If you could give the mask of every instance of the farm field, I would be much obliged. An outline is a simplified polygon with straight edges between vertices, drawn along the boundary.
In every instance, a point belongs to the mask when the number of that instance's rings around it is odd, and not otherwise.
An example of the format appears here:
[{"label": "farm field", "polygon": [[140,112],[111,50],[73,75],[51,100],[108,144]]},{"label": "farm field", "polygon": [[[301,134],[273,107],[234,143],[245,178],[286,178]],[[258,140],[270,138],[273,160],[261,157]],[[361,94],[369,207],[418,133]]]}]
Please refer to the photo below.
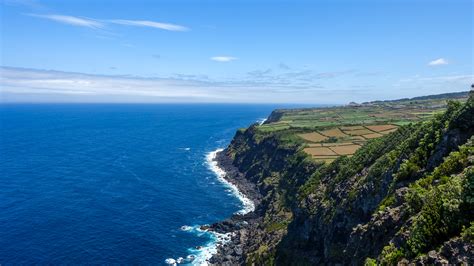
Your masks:
[{"label": "farm field", "polygon": [[341,156],[351,156],[366,142],[372,139],[378,138],[396,131],[398,127],[415,122],[424,121],[445,110],[449,100],[467,101],[468,92],[457,93],[391,101],[378,101],[359,104],[353,103],[343,106],[319,108],[289,109],[282,109],[274,111],[266,123],[257,127],[264,134],[270,134],[278,132],[288,135],[294,135],[304,143],[304,151],[309,154],[317,161],[330,162]]},{"label": "farm field", "polygon": [[368,140],[380,137],[388,133],[383,133],[388,131],[392,132],[396,130],[399,126],[388,124],[382,124],[384,125],[362,126],[340,127],[334,127],[327,129],[313,131],[313,132],[297,134],[300,137],[306,142],[306,147],[304,151],[312,156],[316,160],[321,160],[326,162],[331,161],[340,156],[353,154]]}]

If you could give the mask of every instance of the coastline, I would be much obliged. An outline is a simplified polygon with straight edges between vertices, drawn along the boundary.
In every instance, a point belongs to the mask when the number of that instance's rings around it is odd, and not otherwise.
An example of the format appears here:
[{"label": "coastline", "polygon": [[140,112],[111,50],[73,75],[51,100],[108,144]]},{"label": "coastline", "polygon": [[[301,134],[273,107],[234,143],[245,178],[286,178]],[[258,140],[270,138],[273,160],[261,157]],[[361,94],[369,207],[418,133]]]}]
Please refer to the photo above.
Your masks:
[{"label": "coastline", "polygon": [[[329,168],[322,168],[320,163],[308,160],[309,156],[298,152],[299,145],[285,145],[287,140],[278,135],[260,136],[254,124],[246,130],[238,130],[228,148],[215,150],[207,155],[208,165],[221,182],[231,187],[234,194],[242,201],[244,208],[225,220],[199,227],[200,231],[213,235],[225,235],[226,239],[207,242],[213,248],[200,265],[215,265],[278,264],[371,263],[460,263],[468,261],[468,254],[472,253],[472,247],[464,229],[452,233],[448,239],[424,248],[429,251],[422,256],[412,257],[405,248],[410,238],[399,239],[399,227],[407,236],[414,225],[404,226],[413,219],[424,216],[409,213],[409,204],[403,196],[413,191],[405,179],[397,183],[400,187],[390,193],[389,186],[396,179],[403,156],[375,175],[376,179],[370,179],[371,173],[366,171],[367,159],[370,167],[386,163],[384,158],[406,144],[405,139],[413,140],[424,134],[438,134],[444,138],[433,141],[433,153],[422,166],[433,168],[422,171],[427,175],[444,167],[442,160],[455,158],[452,151],[459,149],[468,158],[467,147],[472,147],[472,132],[471,128],[460,126],[472,120],[472,102],[467,101],[464,106],[458,105],[459,116],[445,118],[435,117],[429,121],[443,125],[451,122],[453,127],[429,127],[413,132],[411,128],[422,123],[410,125],[393,133],[381,140],[382,150],[370,145],[364,146],[356,156],[369,156],[362,161],[350,159],[337,161],[331,164]],[[400,257],[395,261],[385,252],[388,248],[393,249],[408,258]],[[469,180],[469,175],[452,170],[458,180]],[[394,201],[380,210],[387,196],[395,197]],[[317,194],[313,191],[323,191],[328,187],[333,188],[335,192]],[[464,222],[461,211],[456,213],[458,221]],[[348,163],[350,167],[358,167],[355,172],[345,170]],[[409,152],[410,156],[416,153],[421,144]],[[440,182],[428,192],[435,194]],[[357,196],[347,198],[354,190]],[[313,177],[317,177],[316,184],[311,183]],[[430,248],[441,245],[437,251]],[[394,239],[400,242],[394,247]],[[377,194],[371,194],[374,187]],[[362,183],[355,182],[361,178]],[[319,204],[326,201],[331,203]]]},{"label": "coastline", "polygon": [[234,195],[242,202],[243,208],[235,213],[236,214],[244,215],[251,212],[255,211],[255,200],[259,200],[254,197],[248,195],[251,194],[249,190],[248,184],[244,184],[245,182],[244,180],[232,178],[232,179],[228,176],[234,176],[234,172],[239,171],[231,168],[231,162],[225,162],[222,157],[225,156],[224,152],[225,150],[220,148],[207,154],[206,156],[206,160],[210,169],[215,173],[220,182],[229,187]]},{"label": "coastline", "polygon": [[255,208],[261,203],[262,198],[255,185],[244,177],[232,163],[232,159],[225,154],[225,149],[220,148],[206,154],[206,162],[208,167],[216,176],[218,180],[229,188],[234,196],[238,198],[242,203],[242,208],[234,213],[228,218],[210,225],[181,226],[181,230],[196,234],[209,234],[211,241],[197,249],[192,247],[188,250],[192,253],[185,258],[180,257],[176,259],[170,258],[165,261],[166,264],[171,265],[185,264],[196,265],[230,265],[241,264],[242,260],[243,249],[242,245],[246,239],[240,231],[255,225]]},{"label": "coastline", "polygon": [[240,196],[249,200],[253,203],[253,207],[250,212],[248,207],[246,210],[244,204],[244,211],[239,211],[235,213],[227,219],[214,223],[207,228],[210,232],[214,232],[218,234],[227,234],[230,236],[229,241],[217,243],[215,253],[206,261],[211,265],[234,265],[244,263],[244,255],[248,249],[248,245],[253,243],[253,241],[247,241],[251,238],[250,233],[256,231],[256,228],[259,223],[258,207],[262,200],[262,197],[255,184],[245,178],[243,174],[233,165],[232,160],[226,153],[226,149],[220,149],[215,151],[215,155],[212,162],[220,172],[220,177],[224,183],[228,184],[236,189],[238,197],[245,203]]}]

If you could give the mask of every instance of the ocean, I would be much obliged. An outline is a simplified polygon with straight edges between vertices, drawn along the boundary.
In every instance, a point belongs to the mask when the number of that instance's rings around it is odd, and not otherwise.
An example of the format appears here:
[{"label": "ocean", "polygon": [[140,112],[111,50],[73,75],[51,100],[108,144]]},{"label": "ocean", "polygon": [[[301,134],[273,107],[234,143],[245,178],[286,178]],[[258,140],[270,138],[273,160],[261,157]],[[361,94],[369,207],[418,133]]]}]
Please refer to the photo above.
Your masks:
[{"label": "ocean", "polygon": [[194,257],[194,265],[204,261],[212,253],[217,238],[226,238],[198,230],[200,225],[210,224],[229,217],[234,213],[248,211],[252,203],[243,202],[235,189],[221,180],[219,171],[211,161],[213,152],[227,145],[238,128],[245,127],[266,117],[276,107],[271,105],[139,104],[5,104],[0,107],[0,264],[147,264],[164,265],[168,262]]}]

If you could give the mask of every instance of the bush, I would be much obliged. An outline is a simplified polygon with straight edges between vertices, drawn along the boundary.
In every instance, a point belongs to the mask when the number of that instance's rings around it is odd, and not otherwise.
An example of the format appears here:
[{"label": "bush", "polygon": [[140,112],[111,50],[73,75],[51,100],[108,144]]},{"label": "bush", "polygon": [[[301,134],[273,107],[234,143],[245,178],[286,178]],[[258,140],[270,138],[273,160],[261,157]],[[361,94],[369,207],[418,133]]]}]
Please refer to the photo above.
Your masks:
[{"label": "bush", "polygon": [[384,265],[397,265],[398,261],[400,261],[404,256],[403,251],[400,249],[395,247],[393,243],[390,243],[390,245],[384,247],[381,254],[381,264]]},{"label": "bush", "polygon": [[463,202],[461,205],[461,209],[464,214],[465,214],[466,218],[466,219],[473,220],[474,218],[474,168],[469,168],[466,172],[465,177],[466,175],[466,177],[463,183],[463,191],[462,196]]},{"label": "bush", "polygon": [[460,210],[462,186],[461,185],[461,179],[458,177],[451,179],[448,183],[435,187],[428,192],[420,213],[415,219],[411,229],[409,238],[407,242],[410,255],[415,256],[423,253],[439,245],[448,239],[462,228],[462,222],[463,218]]},{"label": "bush", "polygon": [[371,258],[366,258],[365,263],[364,261],[364,266],[376,266],[377,264],[376,260]]},{"label": "bush", "polygon": [[463,231],[461,235],[464,240],[469,242],[473,244],[474,244],[474,221],[472,221],[469,227],[463,227]]},{"label": "bush", "polygon": [[407,160],[401,164],[398,172],[396,176],[397,181],[402,181],[410,178],[416,175],[420,168],[418,165],[411,161]]}]

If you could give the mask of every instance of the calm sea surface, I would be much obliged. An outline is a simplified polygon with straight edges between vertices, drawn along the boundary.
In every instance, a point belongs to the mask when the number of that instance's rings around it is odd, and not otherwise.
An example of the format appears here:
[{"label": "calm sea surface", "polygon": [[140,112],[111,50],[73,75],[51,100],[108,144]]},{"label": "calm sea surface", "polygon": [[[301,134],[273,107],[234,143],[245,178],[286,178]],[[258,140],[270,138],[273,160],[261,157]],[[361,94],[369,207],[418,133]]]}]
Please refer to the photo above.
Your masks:
[{"label": "calm sea surface", "polygon": [[163,264],[166,258],[185,257],[190,254],[203,255],[193,247],[211,245],[213,240],[210,235],[180,229],[183,225],[193,226],[212,223],[228,217],[243,206],[224,184],[220,183],[206,163],[206,154],[227,145],[238,128],[247,126],[267,116],[275,106],[263,105],[183,105],[53,104],[23,105],[0,105],[0,264],[12,263],[95,264],[110,263]]}]

